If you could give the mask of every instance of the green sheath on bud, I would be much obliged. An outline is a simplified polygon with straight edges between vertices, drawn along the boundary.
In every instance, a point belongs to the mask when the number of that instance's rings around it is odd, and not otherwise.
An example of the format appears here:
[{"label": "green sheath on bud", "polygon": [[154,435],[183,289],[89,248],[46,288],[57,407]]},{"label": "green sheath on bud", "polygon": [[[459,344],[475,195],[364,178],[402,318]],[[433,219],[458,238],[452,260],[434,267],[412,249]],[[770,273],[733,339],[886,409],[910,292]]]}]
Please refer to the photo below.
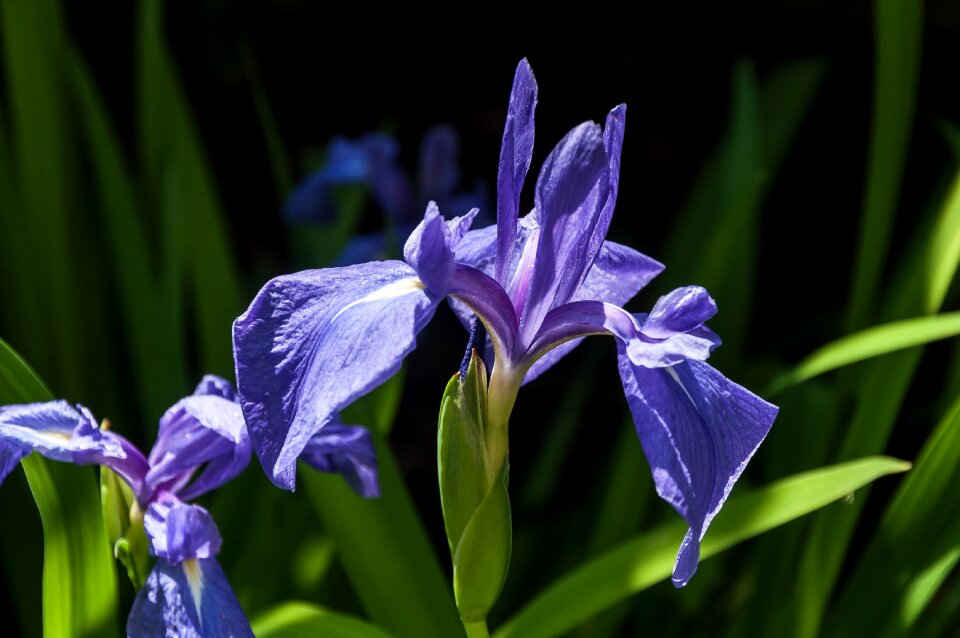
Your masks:
[{"label": "green sheath on bud", "polygon": [[105,528],[109,541],[113,544],[115,557],[125,566],[129,577],[135,588],[139,589],[145,581],[149,568],[148,544],[143,525],[143,516],[132,490],[114,471],[101,465],[100,474],[101,502]]},{"label": "green sheath on bud", "polygon": [[484,620],[500,594],[508,570],[511,548],[511,515],[507,487],[509,467],[505,461],[492,477],[488,468],[485,429],[487,421],[487,375],[483,362],[474,350],[465,378],[455,375],[448,384],[441,405],[438,436],[438,462],[440,491],[446,532],[454,567],[454,590],[461,617],[466,624]]}]

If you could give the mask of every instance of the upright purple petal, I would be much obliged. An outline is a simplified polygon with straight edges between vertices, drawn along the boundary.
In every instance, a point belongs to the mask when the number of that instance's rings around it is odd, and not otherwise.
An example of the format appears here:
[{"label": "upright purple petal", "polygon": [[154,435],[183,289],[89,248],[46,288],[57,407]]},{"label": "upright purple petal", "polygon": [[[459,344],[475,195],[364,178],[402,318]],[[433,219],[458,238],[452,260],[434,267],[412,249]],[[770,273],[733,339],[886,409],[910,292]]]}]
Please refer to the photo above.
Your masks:
[{"label": "upright purple petal", "polygon": [[404,247],[404,259],[416,272],[420,280],[430,291],[439,296],[443,296],[449,291],[455,270],[454,249],[467,232],[470,224],[478,212],[475,208],[466,215],[455,218],[447,222],[440,213],[435,202],[429,202],[424,218],[409,236]]},{"label": "upright purple petal", "polygon": [[419,193],[421,201],[428,200],[442,201],[452,194],[460,179],[458,162],[460,149],[459,137],[451,125],[441,124],[431,128],[425,133],[420,149],[419,182]]},{"label": "upright purple petal", "polygon": [[405,356],[415,348],[416,336],[432,317],[441,298],[427,291],[412,267],[402,262],[388,261],[331,269],[306,271],[273,279],[262,288],[246,312],[234,322],[234,349],[239,393],[248,429],[259,458],[268,475],[279,486],[292,490],[295,484],[295,462],[309,441],[336,413],[395,374]]},{"label": "upright purple petal", "polygon": [[317,432],[307,444],[301,456],[302,460],[315,469],[320,471],[341,474],[351,488],[363,497],[370,498],[380,497],[375,448],[369,431],[363,427],[343,424],[338,421],[331,421]]},{"label": "upright purple petal", "polygon": [[138,593],[127,620],[126,631],[129,638],[253,638],[253,633],[240,605],[222,569],[215,558],[184,561],[176,566],[160,559],[156,564],[142,589]]},{"label": "upright purple petal", "polygon": [[[228,385],[212,389],[208,378],[197,387],[199,391],[214,390],[217,394],[196,394],[183,399],[167,410],[161,419],[157,440],[149,456],[150,469],[147,473],[145,495],[148,499],[157,490],[178,493],[183,499],[191,499],[219,486],[238,475],[249,463],[251,447],[240,405],[232,399],[223,398],[219,393],[233,390]],[[192,484],[187,485],[196,470],[205,465],[202,473]]]},{"label": "upright purple petal", "polygon": [[524,181],[532,159],[535,127],[534,117],[537,100],[537,83],[527,60],[523,58],[517,67],[512,88],[500,154],[497,184],[497,264],[495,277],[502,285],[506,285],[506,268],[511,255],[516,234],[520,197]]},{"label": "upright purple petal", "polygon": [[168,563],[177,564],[187,560],[213,558],[219,553],[222,541],[217,527],[208,511],[199,506],[184,503],[175,497],[164,496],[150,504],[144,516],[144,528],[150,544],[150,554]]},{"label": "upright purple petal", "polygon": [[148,465],[139,450],[123,437],[99,428],[91,413],[82,406],[75,407],[63,400],[50,402],[14,405],[0,407],[0,484],[20,459],[33,451],[53,460],[81,465],[100,464],[110,466],[138,492]]},{"label": "upright purple petal", "polygon": [[607,234],[612,218],[618,194],[620,174],[620,164],[625,127],[626,105],[620,104],[609,112],[604,125],[604,147],[608,162],[607,172],[608,186],[598,219],[590,237],[585,261],[589,262],[598,252]]},{"label": "upright purple petal", "polygon": [[650,369],[633,364],[621,344],[619,348],[619,365],[622,382],[641,444],[650,465],[657,492],[686,520],[690,528],[680,547],[673,575],[673,582],[678,587],[685,585],[697,570],[700,543],[710,523],[728,496],[734,484],[771,427],[778,409],[725,377],[704,362],[690,361],[666,368]]},{"label": "upright purple petal", "polygon": [[536,192],[536,207],[540,233],[532,279],[521,319],[521,335],[525,342],[532,338],[547,312],[572,298],[592,265],[594,254],[590,254],[591,239],[609,190],[609,184],[606,174],[608,165],[601,128],[594,122],[585,122],[569,132],[548,157],[539,175]]}]

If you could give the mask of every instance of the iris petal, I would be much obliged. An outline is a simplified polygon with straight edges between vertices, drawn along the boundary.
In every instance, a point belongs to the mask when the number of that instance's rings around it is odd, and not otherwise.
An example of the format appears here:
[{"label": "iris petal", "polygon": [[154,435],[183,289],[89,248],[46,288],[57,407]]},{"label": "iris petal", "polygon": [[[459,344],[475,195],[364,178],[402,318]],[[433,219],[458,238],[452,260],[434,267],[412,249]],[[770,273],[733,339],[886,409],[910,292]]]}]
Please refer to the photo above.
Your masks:
[{"label": "iris petal", "polygon": [[277,485],[292,490],[295,484],[295,461],[309,441],[333,415],[395,374],[404,359],[415,347],[417,335],[431,319],[441,298],[427,291],[410,266],[402,262],[388,261],[297,273],[273,279],[265,285],[242,316],[234,323],[234,348],[239,392],[250,436],[265,471]]},{"label": "iris petal", "polygon": [[319,471],[340,473],[354,491],[367,498],[378,497],[380,493],[377,471],[375,450],[370,433],[363,427],[342,424],[338,421],[331,421],[317,432],[310,440],[305,448],[301,457],[303,461]]},{"label": "iris petal", "polygon": [[217,527],[208,511],[199,506],[184,503],[175,497],[166,495],[151,503],[144,515],[144,529],[150,542],[151,554],[169,563],[178,564],[187,560],[213,558],[219,553],[222,541]]},{"label": "iris petal", "polygon": [[128,636],[140,638],[202,638],[214,636],[229,638],[253,638],[252,630],[221,567],[214,558],[187,561],[176,566],[159,559],[143,587],[138,593],[128,618],[126,632]]},{"label": "iris petal", "polygon": [[535,131],[534,117],[537,101],[537,84],[527,60],[523,58],[516,69],[501,148],[497,184],[497,263],[495,279],[505,286],[508,263],[512,255],[514,241],[516,234],[521,190],[532,159]]},{"label": "iris petal", "polygon": [[621,343],[619,350],[619,365],[622,382],[641,444],[650,465],[657,492],[686,520],[690,528],[681,546],[674,569],[673,582],[678,587],[685,585],[697,569],[700,541],[750,459],[768,432],[779,409],[724,377],[708,364],[696,361],[684,362],[668,368],[651,369],[633,364]]}]

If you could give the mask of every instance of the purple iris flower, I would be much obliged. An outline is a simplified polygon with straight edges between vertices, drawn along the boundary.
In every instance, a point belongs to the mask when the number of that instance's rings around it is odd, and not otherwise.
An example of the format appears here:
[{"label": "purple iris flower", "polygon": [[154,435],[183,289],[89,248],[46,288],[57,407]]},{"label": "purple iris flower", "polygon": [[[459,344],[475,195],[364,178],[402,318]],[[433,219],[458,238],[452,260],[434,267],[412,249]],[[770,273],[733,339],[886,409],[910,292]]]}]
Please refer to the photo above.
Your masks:
[{"label": "purple iris flower", "polygon": [[[143,523],[151,555],[159,559],[138,593],[127,621],[127,635],[140,637],[187,636],[253,636],[247,620],[217,560],[222,540],[211,516],[203,507],[185,503],[233,479],[249,464],[251,445],[236,393],[227,380],[207,374],[192,395],[179,400],[161,417],[157,441],[146,457],[129,440],[109,430],[99,428],[88,408],[57,401],[0,407],[0,484],[22,458],[33,451],[52,459],[79,465],[98,464],[114,470],[130,487],[136,499],[130,520]],[[338,425],[342,440],[310,442],[305,453],[319,459],[325,471],[343,471],[364,477],[356,485],[375,491],[376,479],[369,436],[362,428]]]},{"label": "purple iris flower", "polygon": [[622,384],[659,494],[688,522],[689,530],[679,550],[672,580],[680,587],[692,577],[698,564],[700,539],[771,426],[778,409],[728,379],[704,362],[721,340],[703,324],[717,312],[715,302],[702,287],[683,287],[661,298],[649,314],[632,314],[621,307],[662,270],[664,266],[628,247],[605,240],[617,195],[626,106],[619,105],[607,115],[605,127],[589,121],[572,129],[549,154],[536,181],[534,210],[519,219],[520,191],[532,160],[537,85],[526,60],[517,67],[500,154],[496,226],[467,232],[476,211],[445,221],[434,203],[406,242],[403,259],[296,273],[269,280],[233,328],[239,394],[255,450],[268,475],[281,487],[294,488],[295,462],[315,435],[331,425],[337,412],[393,375],[445,297],[466,325],[475,313],[487,331],[494,361],[488,389],[488,421],[485,427],[489,476],[495,476],[507,456],[507,421],[520,387],[549,368],[588,335],[601,334],[616,338]]},{"label": "purple iris flower", "polygon": [[[398,163],[399,146],[393,136],[377,132],[366,134],[354,140],[341,137],[334,138],[329,145],[325,164],[304,179],[293,189],[284,206],[283,215],[290,222],[330,223],[338,216],[333,190],[335,186],[355,184],[366,186],[399,237],[406,237],[420,221],[424,202],[436,201],[447,210],[466,210],[481,203],[484,198],[483,189],[479,186],[469,193],[456,192],[461,178],[458,163],[460,148],[459,136],[450,125],[440,124],[429,129],[421,141],[418,178],[416,186]],[[388,236],[384,233],[372,233],[352,239],[337,260],[338,265],[352,264],[382,257],[388,252]]]}]

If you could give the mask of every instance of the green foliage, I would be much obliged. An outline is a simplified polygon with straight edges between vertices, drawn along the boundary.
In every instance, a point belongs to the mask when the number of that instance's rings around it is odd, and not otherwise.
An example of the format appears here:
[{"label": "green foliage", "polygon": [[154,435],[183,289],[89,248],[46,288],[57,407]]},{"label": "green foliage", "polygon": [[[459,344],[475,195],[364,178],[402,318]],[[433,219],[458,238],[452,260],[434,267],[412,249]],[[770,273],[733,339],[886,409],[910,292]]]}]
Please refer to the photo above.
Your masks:
[{"label": "green foliage", "polygon": [[253,633],[260,638],[313,638],[317,636],[332,638],[390,638],[391,635],[375,626],[352,617],[340,614],[324,608],[306,603],[291,602],[286,603],[263,614],[252,622]]},{"label": "green foliage", "polygon": [[[686,525],[677,520],[655,530],[643,534],[579,568],[544,591],[496,632],[495,638],[518,636],[536,638],[560,635],[613,604],[670,576],[678,547],[686,531]],[[780,481],[760,490],[731,498],[714,520],[701,548],[702,561],[738,543],[811,512],[847,495],[880,477],[909,469],[909,464],[890,458],[869,458],[812,471]]]}]

